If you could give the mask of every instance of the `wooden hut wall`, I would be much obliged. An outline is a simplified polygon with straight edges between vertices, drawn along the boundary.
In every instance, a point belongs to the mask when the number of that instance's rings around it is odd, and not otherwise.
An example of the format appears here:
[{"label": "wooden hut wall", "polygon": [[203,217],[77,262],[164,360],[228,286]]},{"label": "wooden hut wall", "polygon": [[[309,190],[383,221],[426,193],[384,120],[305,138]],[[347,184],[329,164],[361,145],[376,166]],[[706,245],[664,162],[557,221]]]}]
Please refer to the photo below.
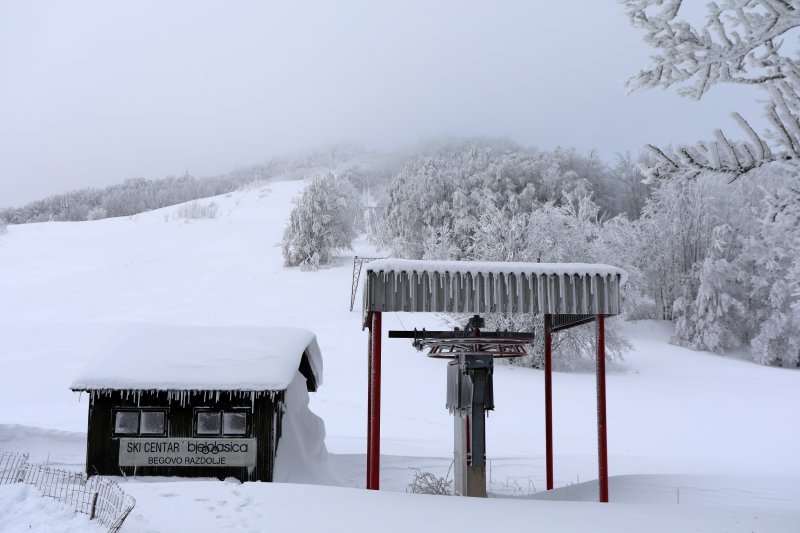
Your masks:
[{"label": "wooden hut wall", "polygon": [[[86,470],[88,475],[163,476],[236,478],[242,481],[272,481],[275,452],[281,429],[283,392],[277,392],[273,398],[266,394],[251,400],[249,396],[231,398],[227,392],[220,391],[218,400],[213,392],[187,391],[183,401],[165,391],[130,393],[115,391],[108,395],[103,393],[90,395],[88,423]],[[198,408],[204,408],[221,410],[246,408],[250,414],[249,437],[257,440],[256,467],[191,467],[183,466],[119,467],[119,437],[114,436],[114,414],[117,409],[136,409],[145,409],[149,408],[166,410],[166,438],[196,438],[193,433],[194,411]],[[141,436],[142,440],[162,438]]]}]

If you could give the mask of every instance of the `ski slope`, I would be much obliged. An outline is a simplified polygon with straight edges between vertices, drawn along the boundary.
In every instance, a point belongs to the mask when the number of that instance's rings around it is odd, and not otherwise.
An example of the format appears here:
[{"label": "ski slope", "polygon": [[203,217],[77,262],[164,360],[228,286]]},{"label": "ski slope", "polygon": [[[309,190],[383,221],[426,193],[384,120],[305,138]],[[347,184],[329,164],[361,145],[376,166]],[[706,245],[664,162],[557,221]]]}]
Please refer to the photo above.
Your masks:
[{"label": "ski slope", "polygon": [[[325,384],[311,396],[311,409],[325,420],[331,469],[337,479],[313,479],[306,473],[288,481],[335,483],[341,488],[291,484],[236,484],[214,481],[127,479],[122,487],[139,501],[122,531],[177,531],[186,520],[198,531],[259,531],[280,514],[279,530],[308,530],[313,526],[355,530],[374,529],[374,520],[385,520],[382,531],[430,530],[496,524],[511,528],[535,522],[554,531],[684,531],[797,531],[800,526],[800,450],[800,371],[759,366],[735,356],[722,357],[669,345],[670,324],[650,321],[623,325],[635,347],[624,362],[608,365],[608,416],[611,505],[595,505],[596,452],[594,376],[589,372],[555,373],[554,387],[555,492],[544,493],[543,373],[500,363],[495,370],[495,409],[487,421],[490,491],[500,497],[557,501],[468,500],[403,494],[416,467],[445,475],[452,457],[452,421],[445,408],[445,361],[427,359],[406,341],[384,339],[381,494],[363,492],[365,467],[367,333],[361,330],[361,310],[349,311],[352,253],[313,273],[283,267],[279,245],[293,199],[305,185],[299,180],[263,184],[213,199],[220,206],[217,219],[181,220],[175,206],[127,218],[75,223],[55,222],[10,227],[0,241],[0,451],[30,451],[33,459],[75,469],[84,468],[87,401],[67,389],[73,378],[122,325],[132,322],[202,325],[294,326],[308,328],[316,334],[325,364]],[[445,316],[385,314],[383,330],[447,326]],[[2,509],[30,509],[32,494],[1,489]],[[359,241],[353,253],[363,256],[377,255],[365,241]],[[0,517],[0,531],[11,531],[10,522]],[[40,531],[59,530],[56,521]]]}]

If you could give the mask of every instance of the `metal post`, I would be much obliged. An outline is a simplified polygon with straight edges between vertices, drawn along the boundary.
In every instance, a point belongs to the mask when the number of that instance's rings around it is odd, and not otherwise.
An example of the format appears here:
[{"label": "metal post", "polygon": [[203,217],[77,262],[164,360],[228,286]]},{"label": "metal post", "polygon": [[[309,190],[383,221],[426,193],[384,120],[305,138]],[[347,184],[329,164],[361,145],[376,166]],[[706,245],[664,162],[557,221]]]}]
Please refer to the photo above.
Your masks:
[{"label": "metal post", "polygon": [[546,452],[546,489],[551,491],[554,487],[553,462],[553,440],[552,417],[552,316],[549,314],[544,314],[544,331],[545,351],[544,372],[545,386],[544,384],[545,398]]},{"label": "metal post", "polygon": [[606,404],[605,361],[605,340],[604,315],[598,314],[596,318],[596,340],[597,344],[596,357],[597,403],[598,456],[599,488],[599,502],[609,502],[608,477],[607,442]]},{"label": "metal post", "polygon": [[380,406],[381,384],[381,312],[371,312],[370,347],[368,377],[368,415],[367,452],[367,489],[379,490],[380,458]]}]

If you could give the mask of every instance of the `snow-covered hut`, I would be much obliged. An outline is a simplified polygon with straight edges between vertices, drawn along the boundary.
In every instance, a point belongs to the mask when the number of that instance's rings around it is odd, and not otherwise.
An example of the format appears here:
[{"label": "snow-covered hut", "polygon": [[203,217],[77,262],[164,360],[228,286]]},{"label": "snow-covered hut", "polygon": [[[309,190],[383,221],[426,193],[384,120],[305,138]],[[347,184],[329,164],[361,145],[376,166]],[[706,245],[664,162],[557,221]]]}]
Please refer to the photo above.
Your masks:
[{"label": "snow-covered hut", "polygon": [[299,385],[302,395],[316,391],[322,380],[322,359],[315,335],[306,329],[294,328],[135,325],[125,328],[86,367],[70,386],[73,391],[87,392],[89,396],[88,430],[86,466],[88,475],[138,475],[237,478],[243,481],[272,481],[286,400],[288,388]]}]

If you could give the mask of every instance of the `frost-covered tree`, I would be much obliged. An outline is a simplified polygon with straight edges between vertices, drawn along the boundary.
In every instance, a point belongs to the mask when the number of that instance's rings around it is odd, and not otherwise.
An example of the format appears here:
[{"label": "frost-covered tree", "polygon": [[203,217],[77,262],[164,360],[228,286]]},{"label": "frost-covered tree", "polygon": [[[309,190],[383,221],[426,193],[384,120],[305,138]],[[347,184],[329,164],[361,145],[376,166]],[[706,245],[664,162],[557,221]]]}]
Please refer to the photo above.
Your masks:
[{"label": "frost-covered tree", "polygon": [[283,238],[283,253],[284,261],[287,266],[301,266],[308,269],[315,269],[321,264],[328,263],[333,255],[341,250],[351,249],[352,241],[356,235],[356,225],[361,216],[361,210],[357,192],[349,181],[331,174],[314,177],[299,198],[295,200],[295,206],[290,215],[290,219]]},{"label": "frost-covered tree", "polygon": [[753,307],[750,319],[758,325],[750,342],[756,362],[767,364],[780,364],[784,366],[800,366],[800,233],[796,219],[785,213],[774,220],[763,221],[758,225],[759,231],[751,240],[751,244],[743,254],[742,260],[752,272],[750,283],[750,301],[761,304]]},{"label": "frost-covered tree", "polygon": [[741,263],[732,258],[730,241],[734,238],[732,228],[726,225],[714,227],[710,252],[703,262],[696,264],[691,276],[686,281],[686,297],[679,297],[674,304],[676,317],[674,339],[679,343],[696,349],[722,353],[731,348],[741,345],[748,328],[742,328],[747,318],[747,273],[741,270]]},{"label": "frost-covered tree", "polygon": [[[764,112],[773,127],[759,135],[741,115],[733,113],[747,140],[735,142],[717,129],[712,140],[666,151],[648,144],[657,162],[648,171],[653,179],[676,174],[692,177],[708,172],[726,175],[730,182],[758,167],[781,161],[799,162],[800,156],[800,67],[796,42],[800,25],[800,6],[795,2],[780,0],[722,0],[708,3],[704,25],[698,27],[681,18],[682,0],[621,0],[632,24],[645,31],[644,41],[658,50],[650,65],[629,79],[627,83],[631,90],[646,88],[676,88],[679,94],[699,100],[716,84],[741,84],[761,87],[768,98]],[[775,209],[782,210],[800,202],[800,177],[795,169],[795,178],[776,198]]]},{"label": "frost-covered tree", "polygon": [[617,186],[623,191],[619,196],[621,203],[616,210],[620,213],[625,213],[631,221],[640,217],[646,201],[649,197],[652,186],[646,183],[642,167],[648,167],[648,160],[644,153],[635,158],[629,151],[623,154],[617,154],[615,163],[612,172],[617,181]]},{"label": "frost-covered tree", "polygon": [[752,230],[752,226],[759,223],[753,209],[759,200],[750,181],[729,185],[721,178],[688,181],[674,180],[661,184],[644,207],[642,216],[637,222],[638,253],[627,263],[635,265],[642,274],[641,289],[654,303],[653,312],[642,314],[640,318],[672,319],[675,300],[679,297],[688,298],[686,290],[696,266],[708,256],[713,244],[713,231],[719,226],[725,225],[734,228],[735,242],[731,244],[736,251],[742,248],[742,242]]},{"label": "frost-covered tree", "polygon": [[[457,251],[453,259],[466,258],[478,226],[483,215],[495,208],[503,214],[531,212],[535,206],[550,202],[561,204],[563,193],[581,188],[592,193],[594,203],[605,216],[611,217],[626,209],[628,189],[623,187],[613,171],[593,154],[581,155],[573,150],[559,149],[549,152],[523,148],[505,140],[467,139],[429,147],[409,162],[393,179],[386,194],[384,233],[377,241],[386,243],[396,255],[408,258],[435,257],[443,249]],[[437,251],[432,253],[424,243],[430,243]]]},{"label": "frost-covered tree", "polygon": [[[725,232],[729,250],[720,258],[716,247],[700,242],[689,262],[678,263],[681,295],[675,295],[676,341],[692,347],[722,351],[739,342],[750,341],[756,361],[796,366],[800,363],[800,328],[796,327],[800,290],[796,273],[800,247],[800,68],[797,41],[800,25],[800,6],[795,1],[773,0],[720,0],[707,4],[707,14],[702,25],[694,25],[683,18],[681,0],[621,0],[633,25],[645,31],[645,41],[658,50],[650,65],[628,80],[629,89],[674,88],[683,96],[701,100],[715,84],[744,84],[761,88],[766,98],[763,111],[771,126],[759,134],[738,112],[733,114],[745,137],[737,142],[717,129],[713,139],[667,149],[647,145],[655,160],[647,168],[648,179],[662,188],[702,180],[723,179],[730,183],[749,181],[742,190],[747,196],[734,202],[750,220],[743,224],[729,224],[715,215],[701,217],[713,228],[701,230],[708,237]],[[657,215],[670,212],[654,204],[667,193],[657,192],[649,207],[657,225]],[[671,249],[677,244],[686,252],[685,240],[662,239]],[[652,225],[647,235],[657,235],[665,230]],[[674,269],[675,262],[661,263]],[[723,203],[724,193],[715,202]]]}]

